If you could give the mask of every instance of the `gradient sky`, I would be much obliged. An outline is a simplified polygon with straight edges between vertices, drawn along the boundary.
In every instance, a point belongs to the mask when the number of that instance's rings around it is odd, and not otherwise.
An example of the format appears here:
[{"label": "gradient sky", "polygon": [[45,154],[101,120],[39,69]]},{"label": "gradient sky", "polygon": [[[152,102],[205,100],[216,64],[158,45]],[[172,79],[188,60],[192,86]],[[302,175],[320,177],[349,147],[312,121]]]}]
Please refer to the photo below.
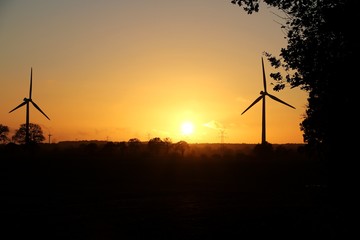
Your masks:
[{"label": "gradient sky", "polygon": [[[30,112],[30,122],[40,124],[47,139],[50,133],[52,142],[71,140],[94,140],[127,141],[132,137],[145,141],[152,137],[169,138],[174,142],[185,140],[191,143],[229,143],[261,143],[261,101],[245,113],[240,115],[258,96],[262,88],[262,78],[261,59],[263,50],[277,55],[282,47],[286,47],[285,35],[278,24],[282,21],[273,10],[263,6],[258,14],[249,15],[229,0],[108,0],[104,1],[86,0],[0,0],[0,79],[1,83],[0,124],[10,127],[10,138],[21,123],[25,123],[25,106],[9,114],[13,108],[20,104],[29,93],[30,69],[33,68],[33,86],[32,99],[51,119],[46,118],[31,105]],[[269,63],[265,61],[267,77],[268,92],[297,108],[293,109],[267,98],[266,105],[267,141],[271,143],[303,143],[302,133],[299,128],[305,109],[307,93],[297,89],[286,89],[280,92],[273,92],[269,75],[273,71]],[[194,123],[194,133],[186,136],[181,133],[181,124],[186,121]]]}]

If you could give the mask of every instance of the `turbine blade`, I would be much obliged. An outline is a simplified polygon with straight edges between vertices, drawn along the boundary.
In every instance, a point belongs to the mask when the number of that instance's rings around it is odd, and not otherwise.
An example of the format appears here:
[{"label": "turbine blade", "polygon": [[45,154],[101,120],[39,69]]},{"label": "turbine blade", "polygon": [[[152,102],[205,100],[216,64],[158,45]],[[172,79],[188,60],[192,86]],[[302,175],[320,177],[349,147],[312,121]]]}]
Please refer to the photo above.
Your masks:
[{"label": "turbine blade", "polygon": [[36,103],[31,100],[30,101],[33,105],[33,106],[39,110],[46,118],[50,120],[50,119],[40,108]]},{"label": "turbine blade", "polygon": [[261,100],[264,96],[265,95],[262,95],[260,96],[246,109],[240,114],[242,115],[243,114],[254,105]]},{"label": "turbine blade", "polygon": [[30,86],[29,95],[29,99],[31,99],[32,95],[32,69],[31,67],[30,81]]},{"label": "turbine blade", "polygon": [[295,109],[295,107],[293,107],[293,106],[289,104],[274,96],[270,94],[267,93],[265,94],[274,100],[284,104],[290,107]]},{"label": "turbine blade", "polygon": [[263,80],[264,92],[267,92],[266,79],[265,71],[264,67],[264,63],[263,58],[261,58],[262,62],[262,68],[263,76]]},{"label": "turbine blade", "polygon": [[8,112],[10,113],[21,107],[27,103],[25,100],[24,102],[23,102],[16,107],[10,111]]}]

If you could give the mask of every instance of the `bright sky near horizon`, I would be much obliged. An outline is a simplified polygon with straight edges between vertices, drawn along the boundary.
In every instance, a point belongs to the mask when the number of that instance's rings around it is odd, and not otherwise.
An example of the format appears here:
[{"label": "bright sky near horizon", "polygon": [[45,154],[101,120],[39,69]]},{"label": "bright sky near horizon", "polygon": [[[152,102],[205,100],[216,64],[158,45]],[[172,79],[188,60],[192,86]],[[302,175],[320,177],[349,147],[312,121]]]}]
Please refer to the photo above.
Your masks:
[{"label": "bright sky near horizon", "polygon": [[[10,128],[10,138],[25,120],[25,107],[9,112],[23,101],[23,97],[29,97],[30,69],[33,68],[32,100],[51,118],[47,119],[38,111],[30,105],[30,122],[40,125],[46,137],[51,134],[51,142],[71,140],[96,140],[127,141],[131,138],[139,138],[142,142],[154,137],[169,138],[174,142],[183,140],[194,143],[261,143],[261,101],[242,115],[241,114],[258,96],[263,87],[261,62],[262,52],[266,51],[277,55],[282,47],[286,47],[286,38],[279,24],[282,20],[266,6],[260,8],[260,13],[249,15],[229,0],[184,0],[180,1],[158,0],[108,0],[104,1],[88,0],[14,0],[0,2],[0,76],[1,82],[0,123]],[[269,93],[294,106],[296,110],[267,98],[266,103],[266,138],[269,143],[304,143],[299,126],[305,112],[307,93],[298,89],[286,89],[279,92],[272,91],[270,73],[274,71],[268,62],[264,60],[267,79],[267,89]]]}]

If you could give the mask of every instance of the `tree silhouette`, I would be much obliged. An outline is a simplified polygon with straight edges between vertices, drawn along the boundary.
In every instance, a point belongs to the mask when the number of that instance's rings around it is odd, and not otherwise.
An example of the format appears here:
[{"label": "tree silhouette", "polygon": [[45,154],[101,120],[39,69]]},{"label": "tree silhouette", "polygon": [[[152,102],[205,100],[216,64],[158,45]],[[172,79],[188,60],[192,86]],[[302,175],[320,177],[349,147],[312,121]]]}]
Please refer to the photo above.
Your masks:
[{"label": "tree silhouette", "polygon": [[[38,124],[30,123],[29,124],[29,139],[30,143],[39,143],[45,140],[42,129],[41,128]],[[21,144],[25,144],[26,142],[26,124],[21,124],[19,129],[17,130],[15,134],[12,138],[13,141]]]},{"label": "tree silhouette", "polygon": [[[272,66],[276,69],[280,67],[285,70],[285,75],[275,72],[270,75],[276,82],[273,90],[277,91],[281,90],[288,84],[291,88],[299,87],[309,93],[307,107],[303,120],[300,124],[300,128],[303,132],[304,141],[310,146],[320,150],[328,160],[334,155],[334,151],[351,156],[346,150],[350,150],[345,140],[357,125],[356,118],[351,116],[356,108],[356,88],[351,86],[345,88],[344,83],[356,79],[355,52],[356,31],[348,26],[355,22],[356,1],[348,0],[332,0],[324,1],[320,0],[308,1],[276,0],[263,0],[266,4],[282,11],[285,16],[281,25],[286,35],[287,47],[281,49],[280,56],[276,57],[269,53],[265,53]],[[259,0],[232,0],[231,3],[239,5],[249,14],[259,11]]]},{"label": "tree silhouette", "polygon": [[160,139],[162,138],[156,137],[153,138],[148,141],[148,147],[151,152],[153,152],[158,153],[165,145],[165,143]]},{"label": "tree silhouette", "polygon": [[188,143],[185,141],[182,140],[176,143],[174,148],[176,152],[178,152],[182,155],[180,156],[184,156],[185,151],[186,151],[190,148]]},{"label": "tree silhouette", "polygon": [[[354,156],[358,155],[358,143],[356,136],[358,129],[358,120],[355,115],[358,108],[357,87],[354,82],[358,79],[356,55],[358,47],[357,32],[352,26],[357,22],[357,1],[351,0],[324,0],[303,1],[281,0],[263,0],[267,4],[281,10],[285,13],[284,23],[282,27],[286,32],[287,47],[281,49],[280,56],[276,57],[269,53],[265,53],[272,66],[276,68],[282,67],[285,71],[285,77],[278,72],[270,74],[276,83],[273,89],[277,91],[283,89],[287,83],[292,87],[299,87],[308,92],[308,100],[303,120],[300,125],[307,148],[311,150],[312,155],[322,160],[323,168],[327,175],[327,183],[330,189],[331,201],[345,213],[350,213],[355,206],[353,202],[355,185],[358,181]],[[243,7],[248,13],[257,12],[259,7],[259,0],[232,0],[231,2]],[[344,216],[344,224],[352,224],[347,222],[351,216]]]},{"label": "tree silhouette", "polygon": [[128,146],[131,151],[135,151],[139,150],[139,149],[141,145],[141,141],[137,138],[132,138],[128,140]]},{"label": "tree silhouette", "polygon": [[7,136],[9,132],[9,130],[8,126],[7,126],[0,124],[0,143],[5,143],[9,141],[9,138]]},{"label": "tree silhouette", "polygon": [[171,138],[167,137],[163,139],[164,144],[166,153],[167,153],[170,151],[172,144],[172,142]]}]

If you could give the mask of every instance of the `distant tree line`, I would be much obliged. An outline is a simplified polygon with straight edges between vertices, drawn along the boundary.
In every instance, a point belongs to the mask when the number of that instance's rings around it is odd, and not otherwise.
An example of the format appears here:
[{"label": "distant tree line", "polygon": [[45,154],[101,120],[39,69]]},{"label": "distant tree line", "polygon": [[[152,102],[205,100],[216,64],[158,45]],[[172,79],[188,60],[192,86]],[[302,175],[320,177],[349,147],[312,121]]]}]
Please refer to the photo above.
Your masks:
[{"label": "distant tree line", "polygon": [[[14,135],[10,138],[8,137],[9,133],[9,127],[4,125],[0,124],[0,143],[4,144],[12,141],[13,142],[21,144],[24,144],[25,142],[26,128],[26,124],[21,124],[19,129],[16,130]],[[42,129],[41,128],[38,124],[30,123],[29,126],[30,139],[30,143],[40,143],[45,140]]]},{"label": "distant tree line", "polygon": [[176,153],[184,157],[186,151],[190,150],[190,144],[185,141],[181,140],[177,142],[173,143],[171,139],[167,137],[163,139],[159,137],[154,137],[148,141],[144,142],[137,138],[131,138],[127,141],[114,142],[110,141],[90,141],[62,142],[58,143],[59,147],[63,149],[77,148],[84,151],[81,152],[93,152],[91,153],[97,152],[101,154],[112,154],[117,151],[120,154],[125,154],[138,157],[145,152],[147,155],[158,156],[162,155],[164,156],[170,153]]},{"label": "distant tree line", "polygon": [[[172,143],[172,141],[169,137],[162,139],[159,137],[154,137],[148,141],[147,146],[151,153],[158,153],[162,152],[169,153],[170,149],[183,155],[188,148],[189,150],[189,144],[185,141],[180,141],[176,143]],[[16,130],[14,135],[10,138],[8,137],[9,133],[9,127],[4,125],[0,124],[0,143],[5,144],[11,142],[21,144],[25,144],[26,124],[21,124],[19,129]],[[107,151],[111,151],[117,147],[120,149],[127,149],[133,152],[139,151],[143,144],[138,138],[131,138],[126,142],[120,142],[116,145],[112,142],[107,142],[103,148]],[[45,139],[43,132],[41,128],[38,124],[30,123],[29,126],[30,139],[30,143],[37,144],[43,142]],[[89,143],[85,142],[79,141],[81,147],[87,150],[92,151],[97,148],[97,144],[94,141]]]}]

